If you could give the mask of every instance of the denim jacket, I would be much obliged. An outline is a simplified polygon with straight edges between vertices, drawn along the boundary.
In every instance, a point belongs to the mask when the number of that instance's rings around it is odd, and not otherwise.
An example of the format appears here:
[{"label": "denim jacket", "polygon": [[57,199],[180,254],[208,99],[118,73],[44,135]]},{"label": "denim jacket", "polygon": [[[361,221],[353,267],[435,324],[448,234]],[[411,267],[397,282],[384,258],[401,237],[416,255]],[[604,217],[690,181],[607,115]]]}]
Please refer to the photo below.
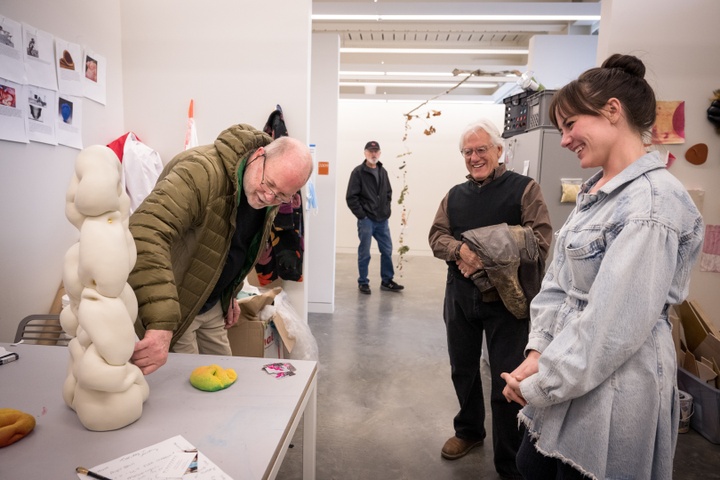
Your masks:
[{"label": "denim jacket", "polygon": [[531,304],[531,331],[526,349],[540,352],[539,371],[521,382],[520,389],[528,404],[518,415],[536,441],[536,447],[542,454],[568,462],[591,478],[670,480],[678,428],[679,408],[676,381],[676,356],[667,315],[668,305],[681,303],[688,293],[691,269],[698,255],[703,236],[703,220],[686,190],[666,169],[658,153],[645,154],[593,194],[587,193],[600,178],[601,171],[585,183],[572,213],[558,233],[553,260],[543,280],[542,288]]}]

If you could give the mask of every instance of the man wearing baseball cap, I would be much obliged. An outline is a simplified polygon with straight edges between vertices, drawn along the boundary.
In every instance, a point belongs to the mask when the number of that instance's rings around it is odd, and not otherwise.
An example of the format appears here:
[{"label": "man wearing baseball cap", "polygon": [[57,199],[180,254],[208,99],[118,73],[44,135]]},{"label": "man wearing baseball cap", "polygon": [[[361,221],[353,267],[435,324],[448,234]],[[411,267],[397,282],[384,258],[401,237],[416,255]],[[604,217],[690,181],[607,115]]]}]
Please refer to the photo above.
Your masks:
[{"label": "man wearing baseball cap", "polygon": [[387,172],[379,160],[381,152],[378,142],[370,141],[365,145],[364,152],[365,160],[351,172],[346,195],[346,201],[348,206],[357,219],[358,235],[360,243],[358,249],[358,268],[359,272],[358,283],[359,291],[364,294],[371,294],[368,276],[368,269],[371,256],[370,251],[371,241],[374,236],[381,254],[381,290],[395,292],[399,292],[405,288],[393,281],[394,271],[392,256],[392,243],[388,221],[391,211],[392,190]]}]

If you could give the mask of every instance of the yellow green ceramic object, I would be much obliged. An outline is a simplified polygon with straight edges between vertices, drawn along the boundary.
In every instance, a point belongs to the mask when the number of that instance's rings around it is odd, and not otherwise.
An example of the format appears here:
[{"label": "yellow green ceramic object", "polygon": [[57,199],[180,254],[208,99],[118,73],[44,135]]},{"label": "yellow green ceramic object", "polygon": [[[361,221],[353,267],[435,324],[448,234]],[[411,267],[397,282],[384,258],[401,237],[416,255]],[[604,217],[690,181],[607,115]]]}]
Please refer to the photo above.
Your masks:
[{"label": "yellow green ceramic object", "polygon": [[196,388],[200,390],[213,392],[227,388],[237,380],[237,373],[232,369],[224,369],[218,365],[214,364],[207,366],[202,366],[195,369],[190,376],[190,383]]}]

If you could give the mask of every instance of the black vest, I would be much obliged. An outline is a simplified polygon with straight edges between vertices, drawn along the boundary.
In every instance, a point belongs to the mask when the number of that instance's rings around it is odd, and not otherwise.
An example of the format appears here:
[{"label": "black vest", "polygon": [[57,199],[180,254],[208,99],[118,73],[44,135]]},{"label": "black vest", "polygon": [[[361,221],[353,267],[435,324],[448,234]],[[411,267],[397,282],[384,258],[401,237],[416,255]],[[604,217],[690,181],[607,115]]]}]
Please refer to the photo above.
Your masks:
[{"label": "black vest", "polygon": [[[451,231],[455,239],[460,240],[463,232],[477,228],[505,223],[509,225],[521,225],[522,219],[522,196],[531,178],[511,171],[506,171],[503,175],[481,186],[471,181],[453,187],[449,192],[447,209]],[[460,273],[454,261],[447,261],[449,268],[460,277],[464,278]]]}]

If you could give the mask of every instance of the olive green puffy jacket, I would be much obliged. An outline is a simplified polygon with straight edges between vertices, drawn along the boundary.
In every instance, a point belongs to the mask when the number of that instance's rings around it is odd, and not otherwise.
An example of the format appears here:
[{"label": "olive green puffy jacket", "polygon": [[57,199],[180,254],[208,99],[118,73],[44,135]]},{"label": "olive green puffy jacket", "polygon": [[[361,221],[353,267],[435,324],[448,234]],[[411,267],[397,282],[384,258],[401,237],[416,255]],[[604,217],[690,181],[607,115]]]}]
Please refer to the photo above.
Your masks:
[{"label": "olive green puffy jacket", "polygon": [[[171,347],[188,327],[209,296],[223,269],[235,228],[240,185],[248,153],[273,141],[268,135],[248,125],[239,124],[231,127],[221,133],[212,145],[196,147],[179,154],[165,167],[152,192],[131,216],[129,227],[137,248],[137,261],[128,281],[136,293],[139,310],[135,328],[140,339],[148,329],[173,330]],[[260,248],[266,241],[278,207],[268,207],[264,229],[256,235],[248,254],[254,261],[246,266],[231,288],[222,295],[223,312],[227,311],[229,299],[238,293],[244,278],[258,259]]]}]

